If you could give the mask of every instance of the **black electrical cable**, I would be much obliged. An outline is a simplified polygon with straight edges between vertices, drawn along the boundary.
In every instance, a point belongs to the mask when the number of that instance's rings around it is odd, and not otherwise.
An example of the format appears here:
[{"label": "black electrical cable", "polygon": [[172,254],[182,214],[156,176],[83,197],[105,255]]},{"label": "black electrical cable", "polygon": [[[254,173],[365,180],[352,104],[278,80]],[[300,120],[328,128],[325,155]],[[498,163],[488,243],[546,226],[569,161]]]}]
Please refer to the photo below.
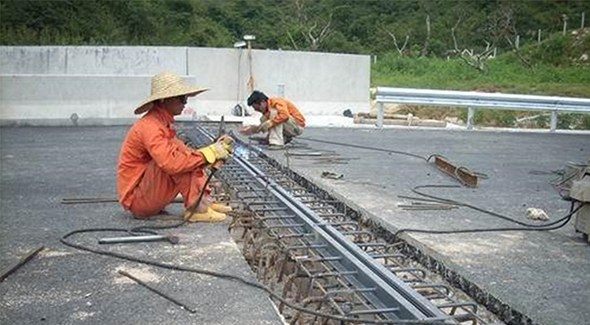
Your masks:
[{"label": "black electrical cable", "polygon": [[[183,219],[183,220],[177,223],[169,225],[157,226],[142,226],[133,228],[128,230],[128,233],[135,235],[142,233],[158,234],[151,230],[156,230],[171,229],[180,227],[186,224],[188,221]],[[191,206],[197,207],[200,203],[204,195],[206,189],[210,181],[215,174],[217,170],[212,168],[208,177],[207,178],[205,183],[195,204]]]},{"label": "black electrical cable", "polygon": [[[202,269],[164,263],[128,255],[88,247],[68,241],[68,238],[76,234],[107,231],[116,232],[126,232],[134,234],[143,233],[157,234],[153,230],[177,228],[188,222],[184,220],[176,224],[161,226],[141,226],[130,229],[114,228],[90,228],[71,231],[60,238],[60,242],[69,247],[98,254],[117,258],[166,269],[201,274],[239,282],[246,285],[265,291],[271,296],[291,308],[308,314],[344,322],[378,324],[448,324],[448,318],[439,318],[427,320],[365,320],[329,314],[305,308],[287,301],[267,287],[257,282],[250,281],[234,275]],[[543,225],[528,225],[504,216],[461,202],[437,197],[419,192],[417,188],[430,187],[459,187],[457,186],[432,186],[420,186],[413,189],[415,193],[438,201],[467,207],[527,226],[532,228],[507,228],[485,229],[473,229],[446,231],[440,231],[417,229],[400,229],[394,235],[394,239],[402,232],[415,232],[439,234],[446,233],[457,233],[518,230],[523,231],[539,231],[556,229],[564,226],[570,220],[572,215],[580,209],[584,204],[573,210],[573,201],[571,212],[563,218],[552,223]],[[327,141],[300,137],[305,140],[350,147],[404,155],[424,160],[428,162],[432,157],[441,155],[432,155],[427,158],[414,154],[401,151]],[[205,189],[216,170],[214,168],[205,183],[196,204],[197,206],[202,199]],[[565,219],[564,224],[554,227],[546,227],[557,223]],[[477,173],[481,177],[488,177],[484,174]]]},{"label": "black electrical cable", "polygon": [[[144,259],[129,255],[87,247],[67,240],[68,238],[76,234],[98,232],[126,232],[135,235],[142,233],[158,234],[154,230],[168,229],[180,227],[188,222],[184,220],[176,224],[161,226],[143,226],[130,229],[122,228],[90,228],[71,231],[60,238],[60,242],[65,245],[73,248],[101,255],[108,256],[139,263],[172,270],[188,272],[212,276],[228,280],[233,280],[241,283],[267,292],[268,294],[291,308],[307,314],[311,314],[316,316],[333,319],[338,321],[356,323],[360,322],[374,324],[413,324],[442,325],[448,324],[445,318],[426,320],[393,320],[389,321],[369,320],[363,320],[324,313],[314,310],[305,308],[287,301],[267,287],[257,282],[250,281],[238,276],[202,269],[164,263],[147,259]],[[206,188],[211,179],[215,173],[217,169],[212,169],[206,181],[196,202],[193,206],[197,206],[201,201]]]},{"label": "black electrical cable", "polygon": [[397,154],[404,155],[424,160],[428,162],[427,158],[419,155],[402,151],[380,148],[376,147],[364,146],[347,143],[343,143],[325,140],[314,139],[305,137],[298,137],[298,139],[310,141],[335,145],[350,147],[354,148],[371,150],[389,153],[393,153]]},{"label": "black electrical cable", "polygon": [[[397,238],[398,234],[402,232],[412,232],[438,234],[481,232],[510,231],[518,231],[522,230],[527,231],[541,231],[557,229],[563,227],[570,220],[572,215],[581,207],[581,205],[564,217],[550,223],[540,225],[536,224],[528,224],[500,214],[475,206],[470,204],[448,199],[438,197],[417,191],[420,188],[434,187],[439,188],[460,188],[460,186],[446,185],[425,185],[415,187],[412,191],[419,195],[430,198],[440,203],[451,204],[458,206],[462,206],[506,220],[520,225],[527,228],[493,228],[471,229],[442,231],[419,229],[400,229],[394,234],[394,238]],[[406,152],[381,148],[344,143],[325,140],[313,139],[304,137],[300,137],[300,139],[309,141],[329,144],[349,147],[383,152],[400,154],[424,160],[428,163],[434,157],[441,157],[445,157],[436,153],[426,157]],[[478,172],[472,172],[478,177],[484,179],[489,179],[488,175]],[[549,227],[564,221],[566,221],[562,224],[555,227]],[[459,167],[456,171],[460,169],[469,170],[464,167]]]},{"label": "black electrical cable", "polygon": [[[426,157],[411,153],[408,152],[389,149],[367,146],[358,145],[347,143],[342,143],[333,141],[325,140],[314,139],[305,137],[298,137],[298,139],[322,143],[354,148],[370,150],[382,152],[398,154],[412,157],[420,159],[426,161],[428,164],[433,157],[437,157],[446,158],[439,154],[431,154],[430,156]],[[458,167],[457,169],[462,169],[470,172],[482,179],[489,179],[489,176],[486,174],[478,172],[473,172],[465,167]]]},{"label": "black electrical cable", "polygon": [[553,222],[539,225],[540,224],[531,224],[525,223],[498,213],[493,212],[473,205],[468,203],[461,202],[456,200],[448,199],[424,193],[417,190],[423,188],[461,188],[460,186],[452,185],[421,185],[413,188],[412,191],[417,194],[434,200],[437,200],[442,203],[450,204],[458,206],[461,206],[473,209],[477,211],[497,217],[507,221],[515,223],[526,227],[539,228],[550,226],[559,222],[564,218]]},{"label": "black electrical cable", "polygon": [[[405,232],[423,233],[434,234],[442,234],[465,233],[495,232],[516,231],[545,231],[554,230],[562,227],[566,225],[571,219],[571,217],[585,204],[581,204],[581,205],[574,209],[564,217],[559,220],[564,222],[560,225],[554,226],[555,227],[539,228],[528,228],[524,227],[518,228],[483,228],[455,230],[434,230],[416,229],[408,228],[400,229],[393,234],[394,240],[397,238],[400,233]],[[573,201],[572,204],[573,207]]]},{"label": "black electrical cable", "polygon": [[398,238],[399,234],[403,232],[425,233],[432,234],[472,233],[487,232],[514,231],[545,231],[558,229],[566,225],[571,219],[571,217],[585,204],[580,202],[580,205],[574,209],[575,202],[571,201],[570,211],[567,215],[555,221],[541,225],[524,223],[506,216],[465,203],[458,201],[439,197],[418,191],[419,188],[456,188],[459,186],[447,185],[424,185],[415,187],[412,191],[417,194],[424,196],[437,201],[441,203],[450,204],[467,207],[475,210],[524,226],[522,227],[481,228],[456,230],[433,230],[406,228],[397,230],[393,235],[394,239]]},{"label": "black electrical cable", "polygon": [[223,279],[236,281],[243,284],[265,291],[271,296],[291,308],[308,314],[331,319],[343,322],[360,323],[358,322],[373,324],[416,324],[443,325],[448,324],[448,318],[441,318],[426,320],[368,320],[339,316],[320,312],[312,309],[308,309],[295,304],[291,303],[272,291],[271,289],[257,282],[251,281],[234,275],[197,268],[165,263],[133,256],[89,247],[69,241],[68,238],[76,234],[97,232],[110,231],[127,231],[126,229],[114,228],[89,228],[71,231],[60,238],[60,242],[67,246],[77,249],[101,255],[108,256],[161,268],[178,271],[187,272],[211,276]]}]

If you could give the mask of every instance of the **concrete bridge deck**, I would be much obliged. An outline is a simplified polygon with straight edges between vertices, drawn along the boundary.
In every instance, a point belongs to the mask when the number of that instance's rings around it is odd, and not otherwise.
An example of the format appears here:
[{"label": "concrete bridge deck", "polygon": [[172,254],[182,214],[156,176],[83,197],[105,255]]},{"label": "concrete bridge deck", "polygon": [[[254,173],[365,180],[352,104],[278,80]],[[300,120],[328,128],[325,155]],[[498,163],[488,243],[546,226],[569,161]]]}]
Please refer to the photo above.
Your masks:
[{"label": "concrete bridge deck", "polygon": [[[129,127],[24,127],[20,128],[0,128],[0,164],[1,168],[0,189],[0,270],[14,264],[25,253],[38,246],[46,246],[43,251],[0,284],[0,324],[274,324],[283,324],[267,295],[260,290],[218,278],[158,268],[76,250],[59,243],[60,237],[75,229],[112,227],[129,228],[153,223],[133,219],[116,203],[61,205],[61,199],[69,197],[116,197],[116,163],[120,145]],[[163,242],[119,245],[107,248],[117,252],[159,261],[235,275],[257,281],[228,232],[226,224],[191,224],[166,232],[175,234],[181,239],[178,245]],[[117,273],[123,270],[195,309],[196,313],[192,314]],[[104,248],[96,244],[98,238],[121,236],[125,234],[104,232],[97,234],[82,234],[71,237],[73,241]],[[170,214],[179,215],[183,210],[181,204],[172,204],[167,210]]]},{"label": "concrete bridge deck", "polygon": [[[0,323],[89,324],[178,324],[279,324],[280,320],[265,294],[224,280],[157,269],[73,250],[59,243],[59,238],[68,231],[79,228],[117,226],[123,228],[141,224],[114,203],[66,206],[59,204],[63,197],[114,196],[117,153],[128,126],[107,127],[36,127],[0,128],[0,192],[1,214],[0,223],[1,269],[14,262],[24,253],[41,244],[48,248],[0,285]],[[531,323],[547,325],[590,324],[590,248],[570,224],[563,228],[547,232],[509,232],[441,235],[404,233],[403,238],[453,272],[514,311],[530,318]],[[428,189],[429,193],[466,202],[531,223],[524,215],[528,207],[542,208],[553,221],[567,213],[569,206],[548,183],[554,175],[539,173],[563,168],[568,161],[585,162],[590,156],[590,136],[586,134],[471,132],[446,130],[342,128],[308,128],[303,137],[405,151],[424,156],[437,153],[490,177],[474,189]],[[406,211],[399,208],[399,195],[412,195],[413,186],[429,184],[456,184],[453,180],[422,160],[413,157],[331,145],[298,139],[296,144],[308,144],[308,149],[288,149],[291,153],[305,151],[325,152],[338,159],[324,160],[308,156],[290,157],[288,163],[290,168],[392,232],[402,228],[455,229],[515,226],[505,221],[464,208],[442,211]],[[182,242],[176,248],[166,244],[134,245],[122,249],[140,255],[254,278],[226,231],[224,225],[192,225],[177,229]],[[196,308],[198,312],[194,316],[116,274],[117,269],[125,269]],[[269,152],[278,161],[287,164],[284,150]],[[339,179],[323,178],[323,171],[344,175]],[[170,213],[180,213],[181,207],[171,206]],[[79,237],[88,243],[95,237]]]},{"label": "concrete bridge deck", "polygon": [[[444,268],[449,275],[462,277],[462,283],[487,300],[508,305],[510,309],[499,308],[507,315],[505,319],[522,320],[545,325],[590,325],[590,247],[574,229],[571,221],[566,227],[550,231],[522,231],[452,234],[401,233],[401,237],[438,262],[438,268]],[[569,202],[564,201],[549,182],[557,176],[550,171],[563,169],[568,162],[586,163],[590,157],[590,134],[553,134],[547,133],[447,130],[394,128],[382,129],[309,128],[301,137],[306,138],[401,151],[427,157],[433,154],[441,154],[454,163],[488,175],[490,179],[483,179],[477,188],[428,188],[420,190],[426,193],[471,204],[528,223],[539,223],[526,218],[526,210],[533,207],[543,209],[553,222],[569,212]],[[406,211],[397,204],[408,204],[409,200],[398,198],[398,195],[418,196],[410,190],[419,185],[459,185],[456,181],[423,160],[410,156],[322,143],[296,138],[295,147],[307,145],[308,149],[294,148],[287,151],[265,151],[271,156],[332,195],[392,232],[405,228],[436,230],[454,230],[480,228],[514,227],[519,225],[464,207],[450,210],[436,210]],[[323,152],[327,157],[305,156],[296,155],[304,152]],[[343,176],[339,179],[321,177],[324,172]],[[287,159],[285,152],[294,154]]]}]

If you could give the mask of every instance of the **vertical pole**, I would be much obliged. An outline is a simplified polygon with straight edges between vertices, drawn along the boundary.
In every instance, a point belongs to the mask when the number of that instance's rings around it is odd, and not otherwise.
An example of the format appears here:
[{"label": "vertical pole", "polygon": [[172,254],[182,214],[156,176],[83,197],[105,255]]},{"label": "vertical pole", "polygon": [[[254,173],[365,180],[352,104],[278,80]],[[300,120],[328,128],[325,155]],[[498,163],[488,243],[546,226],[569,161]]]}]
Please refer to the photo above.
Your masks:
[{"label": "vertical pole", "polygon": [[557,111],[552,111],[551,113],[550,128],[550,132],[555,132],[557,127]]},{"label": "vertical pole", "polygon": [[383,122],[384,106],[383,102],[378,102],[378,110],[377,123],[377,127],[379,128],[383,128]]},{"label": "vertical pole", "polygon": [[567,35],[566,34],[567,26],[567,15],[563,14],[562,16],[563,24],[563,36]]},{"label": "vertical pole", "polygon": [[64,70],[64,74],[68,74],[68,47],[66,47],[65,49],[65,53]]},{"label": "vertical pole", "polygon": [[496,57],[497,55],[497,47],[494,47],[493,56]]},{"label": "vertical pole", "polygon": [[542,42],[541,41],[541,29],[538,29],[538,43]]},{"label": "vertical pole", "polygon": [[241,72],[241,59],[243,51],[242,47],[237,49],[239,52],[238,51],[237,70],[237,77],[236,86],[237,84],[236,94],[237,96],[236,101],[241,108],[241,116],[244,117],[245,115],[245,109],[242,108],[240,104],[242,99],[241,96],[241,79],[242,81]]},{"label": "vertical pole", "polygon": [[185,51],[185,75],[189,75],[189,48],[187,47]]},{"label": "vertical pole", "polygon": [[585,28],[584,27],[585,21],[585,12],[582,13],[581,22],[581,29]]},{"label": "vertical pole", "polygon": [[252,93],[255,87],[255,83],[253,75],[252,58],[251,43],[248,39],[247,43],[247,47],[249,64],[249,79],[247,83],[248,89],[248,94]]},{"label": "vertical pole", "polygon": [[519,47],[520,37],[520,35],[516,35],[515,46],[518,50]]},{"label": "vertical pole", "polygon": [[283,83],[279,83],[277,86],[277,93],[279,97],[285,97],[285,85]]},{"label": "vertical pole", "polygon": [[468,107],[467,125],[467,129],[470,130],[474,129],[473,128],[473,122],[475,110],[472,106]]}]

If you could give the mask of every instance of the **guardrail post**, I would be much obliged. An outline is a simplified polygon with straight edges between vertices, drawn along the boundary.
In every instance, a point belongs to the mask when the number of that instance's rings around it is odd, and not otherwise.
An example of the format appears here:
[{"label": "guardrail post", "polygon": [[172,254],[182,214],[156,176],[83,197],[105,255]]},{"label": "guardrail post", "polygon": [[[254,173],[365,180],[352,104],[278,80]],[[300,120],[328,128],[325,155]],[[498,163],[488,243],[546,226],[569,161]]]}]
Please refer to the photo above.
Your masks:
[{"label": "guardrail post", "polygon": [[468,107],[467,125],[467,129],[470,130],[474,129],[473,128],[473,122],[475,111],[476,110],[472,107]]},{"label": "guardrail post", "polygon": [[477,108],[493,109],[504,109],[519,110],[542,111],[551,113],[550,131],[555,132],[558,126],[557,119],[559,113],[579,113],[590,114],[590,98],[579,98],[510,94],[454,91],[421,89],[377,87],[376,96],[378,107],[378,115],[377,126],[382,129],[384,121],[384,103],[390,103],[424,105],[467,108],[466,129],[470,130],[474,129],[475,116]]},{"label": "guardrail post", "polygon": [[554,132],[556,131],[557,123],[557,111],[552,111],[551,113],[550,128],[550,132]]},{"label": "guardrail post", "polygon": [[383,102],[378,102],[378,110],[377,123],[377,127],[379,128],[383,128],[383,117],[384,111],[383,113],[384,107],[384,106]]}]

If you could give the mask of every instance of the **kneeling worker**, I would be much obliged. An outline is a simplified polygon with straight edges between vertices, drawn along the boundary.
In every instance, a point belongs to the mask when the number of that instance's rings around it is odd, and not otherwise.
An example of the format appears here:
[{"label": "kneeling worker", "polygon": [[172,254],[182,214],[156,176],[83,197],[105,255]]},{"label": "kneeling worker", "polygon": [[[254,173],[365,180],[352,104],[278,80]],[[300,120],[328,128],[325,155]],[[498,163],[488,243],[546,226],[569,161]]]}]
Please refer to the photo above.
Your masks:
[{"label": "kneeling worker", "polygon": [[182,113],[188,98],[209,90],[184,83],[178,75],[162,72],[151,79],[151,95],[133,113],[138,114],[148,112],[136,122],[128,132],[121,148],[117,170],[118,201],[137,218],[144,218],[158,214],[164,207],[172,202],[180,192],[186,208],[195,204],[201,192],[206,191],[196,211],[185,211],[184,218],[191,222],[220,222],[226,220],[226,214],[232,208],[216,203],[212,203],[208,195],[211,190],[203,188],[207,178],[205,168],[219,160],[227,160],[233,148],[233,140],[228,136],[223,136],[213,144],[196,150],[189,148],[179,139],[171,126],[174,121],[174,116]]},{"label": "kneeling worker", "polygon": [[262,132],[268,132],[267,140],[269,145],[269,149],[282,149],[286,143],[289,143],[293,137],[301,135],[305,126],[305,118],[293,103],[287,99],[279,98],[269,98],[263,93],[255,90],[249,97],[247,101],[248,105],[253,107],[257,111],[263,114],[260,125],[256,127],[246,127],[241,129],[240,132],[247,135]]}]

